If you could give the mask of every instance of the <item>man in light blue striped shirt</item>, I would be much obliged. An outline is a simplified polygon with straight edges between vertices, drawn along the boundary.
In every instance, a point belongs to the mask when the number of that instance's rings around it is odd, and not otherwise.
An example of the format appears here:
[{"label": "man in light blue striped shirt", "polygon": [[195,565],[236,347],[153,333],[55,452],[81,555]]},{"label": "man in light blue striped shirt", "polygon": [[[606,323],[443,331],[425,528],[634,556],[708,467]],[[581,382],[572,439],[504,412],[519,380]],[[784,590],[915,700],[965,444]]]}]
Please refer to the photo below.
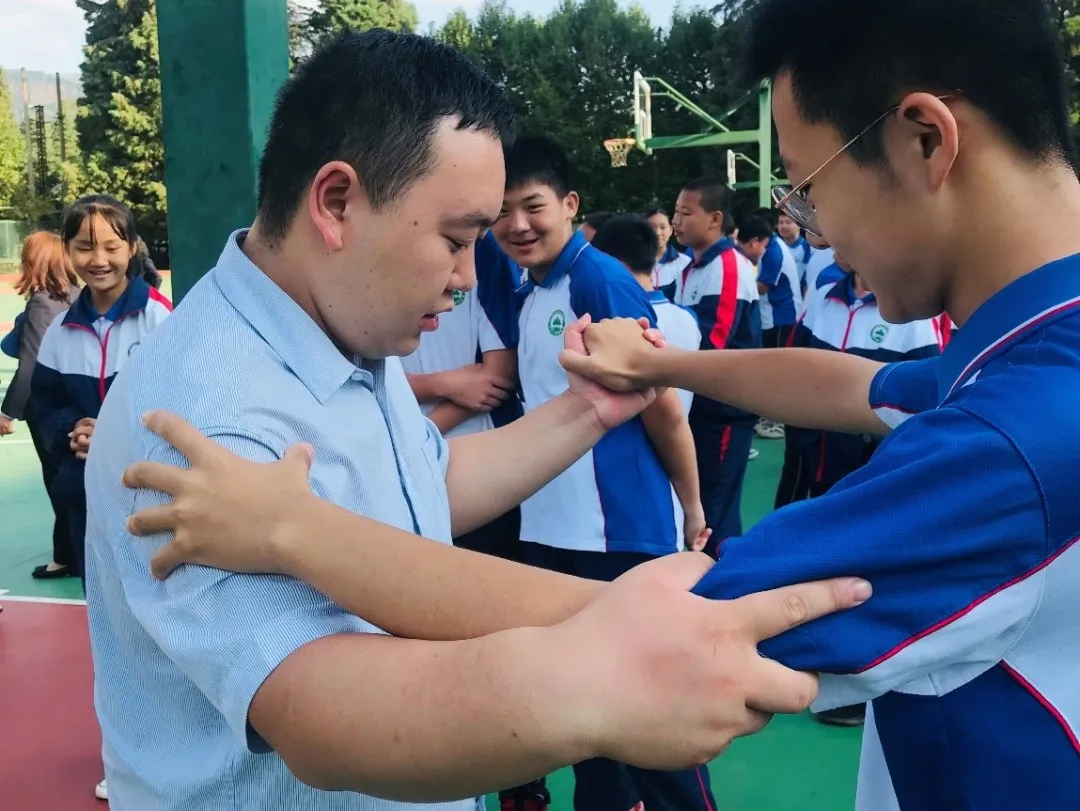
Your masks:
[{"label": "man in light blue striped shirt", "polygon": [[[150,558],[172,535],[140,542],[125,525],[132,512],[164,504],[162,494],[123,489],[122,474],[141,459],[183,467],[185,457],[141,424],[145,411],[168,408],[241,458],[269,463],[301,440],[317,448],[310,486],[324,500],[393,528],[443,544],[516,505],[648,402],[649,395],[616,395],[577,377],[568,393],[511,426],[447,443],[419,411],[399,362],[452,305],[452,293],[475,285],[472,246],[498,213],[503,193],[502,144],[512,126],[508,105],[493,84],[456,51],[423,37],[374,31],[341,36],[303,66],[280,94],[262,163],[258,217],[251,229],[231,235],[218,262],[119,375],[100,413],[87,469],[87,596],[106,772],[113,811],[404,811],[427,801],[446,811],[471,810],[483,791],[517,784],[576,760],[602,755],[660,768],[703,758],[763,722],[760,713],[808,703],[814,679],[787,671],[768,671],[779,701],[760,689],[767,668],[734,608],[700,611],[706,603],[683,593],[701,574],[698,560],[666,567],[677,588],[613,589],[555,628],[516,628],[507,606],[470,631],[429,635],[393,618],[379,624],[400,636],[466,641],[424,642],[392,637],[311,586],[284,573],[261,577],[189,565],[159,583],[150,574]],[[533,625],[554,625],[570,614],[549,600]],[[339,547],[340,569],[363,559],[362,540]],[[506,580],[551,582],[500,560]],[[397,613],[439,614],[413,599]],[[730,662],[717,664],[716,646],[734,652]],[[703,711],[713,687],[728,692]],[[582,580],[577,594],[600,594]],[[461,573],[478,564],[462,557]],[[444,587],[457,570],[437,578]]]}]

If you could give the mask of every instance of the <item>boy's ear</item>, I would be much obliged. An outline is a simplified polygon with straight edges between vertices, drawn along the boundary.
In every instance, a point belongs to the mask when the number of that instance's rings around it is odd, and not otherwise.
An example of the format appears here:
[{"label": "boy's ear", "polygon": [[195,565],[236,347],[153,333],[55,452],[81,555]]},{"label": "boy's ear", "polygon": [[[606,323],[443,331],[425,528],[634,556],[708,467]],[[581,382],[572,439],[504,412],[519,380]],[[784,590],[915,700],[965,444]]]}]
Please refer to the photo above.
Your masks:
[{"label": "boy's ear", "polygon": [[563,200],[563,204],[567,214],[570,219],[576,218],[580,205],[580,199],[578,193],[575,191],[569,191]]}]

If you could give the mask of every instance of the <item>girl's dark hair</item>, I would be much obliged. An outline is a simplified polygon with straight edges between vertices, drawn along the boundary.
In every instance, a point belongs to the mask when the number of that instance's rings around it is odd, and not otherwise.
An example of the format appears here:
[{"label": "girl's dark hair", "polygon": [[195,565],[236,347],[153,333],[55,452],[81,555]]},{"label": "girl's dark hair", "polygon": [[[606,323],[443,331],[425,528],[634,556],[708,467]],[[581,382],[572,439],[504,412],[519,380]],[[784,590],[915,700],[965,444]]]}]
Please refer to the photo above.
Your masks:
[{"label": "girl's dark hair", "polygon": [[[130,209],[118,200],[108,195],[96,194],[82,197],[66,209],[61,228],[61,236],[66,247],[76,237],[83,223],[87,218],[99,215],[108,223],[116,235],[132,246],[136,245],[138,238],[134,217]],[[91,231],[91,241],[96,242],[97,236]]]},{"label": "girl's dark hair", "polygon": [[[66,209],[60,231],[65,248],[75,238],[85,220],[96,215],[105,220],[117,236],[133,247],[134,253],[129,263],[127,274],[128,278],[139,276],[155,289],[160,287],[163,279],[151,261],[145,244],[138,235],[134,215],[128,207],[110,195],[96,194],[82,197]],[[91,231],[91,241],[96,242],[98,236]]]},{"label": "girl's dark hair", "polygon": [[671,218],[669,213],[663,208],[658,206],[648,209],[643,216],[647,219],[658,214],[663,216],[670,221]]}]

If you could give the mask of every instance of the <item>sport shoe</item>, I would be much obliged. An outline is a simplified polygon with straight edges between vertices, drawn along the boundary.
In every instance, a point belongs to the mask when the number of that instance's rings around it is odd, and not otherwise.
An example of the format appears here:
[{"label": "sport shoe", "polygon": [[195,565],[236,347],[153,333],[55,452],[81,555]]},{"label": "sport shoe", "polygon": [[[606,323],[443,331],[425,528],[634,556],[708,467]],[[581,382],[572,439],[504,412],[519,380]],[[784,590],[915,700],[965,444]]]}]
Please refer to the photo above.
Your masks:
[{"label": "sport shoe", "polygon": [[821,723],[832,726],[853,727],[864,725],[865,720],[866,704],[861,704],[843,707],[814,714],[814,718]]},{"label": "sport shoe", "polygon": [[783,439],[785,435],[784,427],[778,423],[764,420],[759,420],[754,429],[756,434],[760,437],[764,439],[774,440]]},{"label": "sport shoe", "polygon": [[106,780],[104,778],[95,788],[95,795],[97,799],[104,800],[108,800],[108,796]]}]

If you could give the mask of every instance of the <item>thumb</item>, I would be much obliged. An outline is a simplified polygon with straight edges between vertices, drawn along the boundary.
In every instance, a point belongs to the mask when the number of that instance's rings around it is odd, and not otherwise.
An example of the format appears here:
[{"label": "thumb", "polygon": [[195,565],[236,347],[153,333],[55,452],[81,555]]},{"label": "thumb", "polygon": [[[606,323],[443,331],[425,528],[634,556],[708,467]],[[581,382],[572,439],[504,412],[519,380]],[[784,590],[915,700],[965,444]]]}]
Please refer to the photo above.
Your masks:
[{"label": "thumb", "polygon": [[280,463],[287,466],[290,472],[295,472],[302,475],[305,482],[307,481],[314,455],[314,449],[310,444],[304,443],[299,443],[293,445],[287,449]]},{"label": "thumb", "polygon": [[634,568],[623,577],[636,579],[640,582],[648,581],[663,584],[671,588],[689,591],[696,585],[715,564],[714,560],[704,554],[696,552],[681,552],[675,554],[667,555]]}]

